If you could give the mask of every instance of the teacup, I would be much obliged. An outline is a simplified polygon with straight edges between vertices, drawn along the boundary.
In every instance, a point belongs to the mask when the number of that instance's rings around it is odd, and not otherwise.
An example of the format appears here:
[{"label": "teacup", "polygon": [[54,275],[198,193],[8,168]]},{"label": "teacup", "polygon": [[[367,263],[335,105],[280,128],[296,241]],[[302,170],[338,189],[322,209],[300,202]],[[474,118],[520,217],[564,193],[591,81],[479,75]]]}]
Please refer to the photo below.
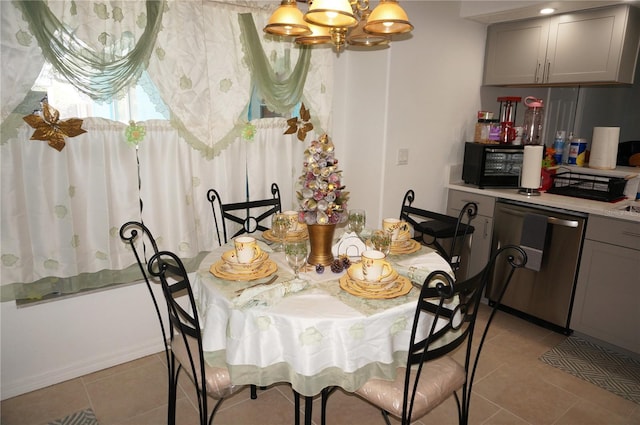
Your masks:
[{"label": "teacup", "polygon": [[385,259],[386,257],[384,253],[376,250],[366,250],[361,255],[362,272],[364,279],[370,282],[378,282],[391,275],[393,271],[391,264]]},{"label": "teacup", "polygon": [[256,260],[260,256],[262,252],[255,238],[248,236],[242,236],[234,239],[234,245],[237,259],[239,264],[249,264]]},{"label": "teacup", "polygon": [[291,210],[283,212],[283,213],[289,221],[290,225],[287,231],[291,233],[300,231],[302,228],[301,223],[299,223],[298,218],[298,212],[296,211]]},{"label": "teacup", "polygon": [[387,218],[383,220],[383,229],[391,234],[392,241],[398,241],[401,235],[403,239],[407,237],[406,236],[409,231],[409,224],[406,222],[398,219],[392,218]]}]

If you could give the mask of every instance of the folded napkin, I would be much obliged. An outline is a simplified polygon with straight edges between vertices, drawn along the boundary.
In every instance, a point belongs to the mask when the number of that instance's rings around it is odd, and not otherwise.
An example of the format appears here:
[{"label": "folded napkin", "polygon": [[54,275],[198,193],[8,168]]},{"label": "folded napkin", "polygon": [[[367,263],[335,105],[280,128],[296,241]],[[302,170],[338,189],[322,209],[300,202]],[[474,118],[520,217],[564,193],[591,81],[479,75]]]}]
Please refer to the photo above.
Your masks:
[{"label": "folded napkin", "polygon": [[259,306],[271,306],[288,294],[298,292],[307,287],[307,282],[302,280],[298,281],[292,280],[291,281],[281,282],[269,285],[259,286],[248,288],[232,301],[235,307],[241,309]]},{"label": "folded napkin", "polygon": [[362,253],[367,249],[365,243],[359,238],[355,232],[345,232],[338,241],[332,247],[332,253],[334,257],[338,257],[342,255],[347,255],[353,259],[359,259]]},{"label": "folded napkin", "polygon": [[450,276],[454,277],[451,271],[450,265],[438,254],[432,251],[433,252],[422,253],[417,255],[409,256],[399,261],[394,262],[395,270],[399,273],[406,276],[414,282],[422,284],[431,272],[438,270],[447,271]]}]

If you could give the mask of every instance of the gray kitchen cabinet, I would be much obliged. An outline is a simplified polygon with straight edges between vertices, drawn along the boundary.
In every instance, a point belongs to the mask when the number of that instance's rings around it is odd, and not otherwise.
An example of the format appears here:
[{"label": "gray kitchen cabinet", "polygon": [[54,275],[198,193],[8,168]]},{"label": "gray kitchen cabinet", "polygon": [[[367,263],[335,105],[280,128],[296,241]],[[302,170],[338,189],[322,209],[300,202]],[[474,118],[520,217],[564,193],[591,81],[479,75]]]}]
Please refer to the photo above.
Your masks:
[{"label": "gray kitchen cabinet", "polygon": [[620,5],[542,18],[496,24],[488,27],[485,57],[484,85],[529,85],[597,83],[620,83],[633,84],[634,73],[640,42],[640,10],[628,5]]},{"label": "gray kitchen cabinet", "polygon": [[464,205],[468,202],[475,202],[478,206],[478,215],[471,223],[474,227],[474,232],[472,236],[472,241],[470,253],[468,260],[463,268],[466,269],[466,276],[470,277],[482,270],[489,260],[491,249],[491,243],[493,224],[493,214],[495,202],[495,197],[454,190],[449,190],[448,195],[447,214],[453,216],[458,216]]},{"label": "gray kitchen cabinet", "polygon": [[636,353],[640,353],[640,224],[611,218],[591,215],[588,221],[576,288],[571,323],[573,330]]}]

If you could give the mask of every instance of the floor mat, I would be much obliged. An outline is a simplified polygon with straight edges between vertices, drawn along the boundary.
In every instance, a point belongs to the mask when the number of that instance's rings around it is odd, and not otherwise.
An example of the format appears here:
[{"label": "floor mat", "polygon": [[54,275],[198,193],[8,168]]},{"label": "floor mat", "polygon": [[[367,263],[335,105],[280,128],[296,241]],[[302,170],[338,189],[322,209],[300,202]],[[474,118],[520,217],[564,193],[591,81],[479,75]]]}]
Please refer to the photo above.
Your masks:
[{"label": "floor mat", "polygon": [[47,424],[48,425],[99,425],[93,410],[89,408],[69,415],[64,418],[56,420]]},{"label": "floor mat", "polygon": [[540,360],[545,363],[591,383],[640,405],[640,361],[625,355],[616,352],[575,336],[571,336],[555,347],[541,356]]}]

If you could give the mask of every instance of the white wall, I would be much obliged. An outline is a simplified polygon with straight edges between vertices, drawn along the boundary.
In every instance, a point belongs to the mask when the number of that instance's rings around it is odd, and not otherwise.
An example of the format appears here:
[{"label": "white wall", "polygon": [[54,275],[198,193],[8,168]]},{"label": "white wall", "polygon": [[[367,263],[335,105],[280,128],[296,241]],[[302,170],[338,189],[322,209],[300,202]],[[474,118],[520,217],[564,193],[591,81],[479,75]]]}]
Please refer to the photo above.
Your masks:
[{"label": "white wall", "polygon": [[[14,302],[0,303],[1,345],[1,399],[5,399],[161,351],[163,347],[160,329],[150,296],[144,284],[141,283],[17,309]],[[163,297],[159,290],[155,297]]]},{"label": "white wall", "polygon": [[[384,216],[398,216],[403,195],[410,187],[416,191],[416,205],[444,212],[446,197],[446,165],[461,162],[463,141],[471,139],[477,111],[480,107],[480,91],[485,35],[485,26],[458,18],[458,2],[403,2],[415,29],[410,40],[393,43],[390,49],[377,52],[343,52],[336,60],[336,96],[332,129],[329,133],[334,140],[351,198],[350,206],[366,208],[371,223],[380,223]],[[0,303],[1,345],[0,397],[4,399],[159,351],[162,347],[157,321],[145,285],[140,284],[19,309],[11,303]],[[410,150],[409,165],[395,166],[397,148]]]},{"label": "white wall", "polygon": [[[351,192],[350,207],[367,209],[368,227],[379,227],[382,218],[389,216],[398,217],[404,193],[410,188],[416,191],[416,206],[444,213],[446,206],[447,165],[461,162],[464,140],[472,140],[477,112],[480,108],[480,93],[486,26],[459,18],[459,4],[455,2],[402,2],[415,28],[409,40],[391,42],[391,48],[377,52],[345,52],[338,57],[336,79],[345,88],[336,96],[333,138],[344,170],[345,182]],[[409,165],[396,166],[397,151],[400,147],[409,149]]]}]

